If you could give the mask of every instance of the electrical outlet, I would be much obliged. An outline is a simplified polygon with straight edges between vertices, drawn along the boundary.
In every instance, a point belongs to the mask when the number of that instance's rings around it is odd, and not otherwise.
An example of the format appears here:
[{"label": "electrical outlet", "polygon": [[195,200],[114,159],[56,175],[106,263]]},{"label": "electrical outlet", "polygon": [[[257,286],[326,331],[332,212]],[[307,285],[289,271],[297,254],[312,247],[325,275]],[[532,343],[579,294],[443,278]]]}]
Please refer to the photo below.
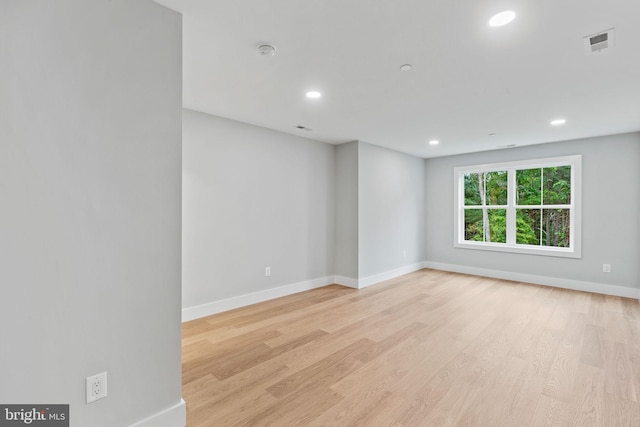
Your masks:
[{"label": "electrical outlet", "polygon": [[265,276],[271,276],[271,268],[269,267],[265,267]]},{"label": "electrical outlet", "polygon": [[603,264],[603,272],[608,273],[612,272],[611,271],[611,264]]},{"label": "electrical outlet", "polygon": [[103,373],[92,376],[86,378],[86,402],[87,404],[103,398],[107,396],[107,373],[103,371]]},{"label": "electrical outlet", "polygon": [[406,258],[407,255],[406,250],[403,250],[403,256]]}]

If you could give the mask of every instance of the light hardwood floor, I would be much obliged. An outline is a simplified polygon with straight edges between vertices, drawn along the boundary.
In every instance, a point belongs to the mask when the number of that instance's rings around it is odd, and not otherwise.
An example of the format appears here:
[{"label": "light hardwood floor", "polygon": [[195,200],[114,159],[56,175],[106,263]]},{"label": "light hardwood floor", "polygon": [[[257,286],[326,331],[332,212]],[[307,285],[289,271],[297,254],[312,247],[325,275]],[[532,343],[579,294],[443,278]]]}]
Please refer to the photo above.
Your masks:
[{"label": "light hardwood floor", "polygon": [[183,327],[183,397],[187,402],[188,427],[211,426],[515,426],[640,426],[640,304],[634,300],[430,270],[423,270],[361,290],[332,285],[185,323]]}]

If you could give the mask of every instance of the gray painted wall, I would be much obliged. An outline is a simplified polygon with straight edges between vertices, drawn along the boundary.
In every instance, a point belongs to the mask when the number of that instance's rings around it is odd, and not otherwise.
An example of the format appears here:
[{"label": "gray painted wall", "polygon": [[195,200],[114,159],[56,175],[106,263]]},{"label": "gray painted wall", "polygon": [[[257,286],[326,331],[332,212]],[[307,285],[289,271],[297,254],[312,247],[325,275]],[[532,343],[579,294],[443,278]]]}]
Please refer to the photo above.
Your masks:
[{"label": "gray painted wall", "polygon": [[[180,403],[181,387],[180,318],[181,17],[177,14],[150,1],[8,0],[0,2],[0,282],[3,291],[0,300],[0,402],[25,404],[70,403],[72,426],[125,426]],[[85,376],[108,372],[108,398],[85,405]]]},{"label": "gray painted wall", "polygon": [[[335,155],[334,146],[185,109],[183,116],[184,123],[183,144],[183,306],[187,308],[249,293],[323,277],[334,274],[334,251]],[[265,266],[271,266],[272,276],[265,277]]]},{"label": "gray painted wall", "polygon": [[[613,285],[633,288],[638,286],[639,270],[638,212],[640,208],[638,185],[640,181],[640,133],[633,133],[532,146],[426,160],[426,196],[427,206],[426,225],[427,260],[436,262]],[[462,249],[453,247],[453,167],[460,166],[569,155],[583,154],[582,259],[574,259]],[[602,263],[611,263],[612,273],[602,273]]]},{"label": "gray painted wall", "polygon": [[355,141],[336,146],[335,150],[336,156],[336,201],[335,274],[353,279],[358,279],[358,151],[359,143]]},{"label": "gray painted wall", "polygon": [[359,222],[359,277],[363,278],[424,261],[425,257],[425,208],[424,204],[425,190],[425,167],[424,160],[419,158],[359,141],[359,162],[358,170],[359,204],[358,212]]}]

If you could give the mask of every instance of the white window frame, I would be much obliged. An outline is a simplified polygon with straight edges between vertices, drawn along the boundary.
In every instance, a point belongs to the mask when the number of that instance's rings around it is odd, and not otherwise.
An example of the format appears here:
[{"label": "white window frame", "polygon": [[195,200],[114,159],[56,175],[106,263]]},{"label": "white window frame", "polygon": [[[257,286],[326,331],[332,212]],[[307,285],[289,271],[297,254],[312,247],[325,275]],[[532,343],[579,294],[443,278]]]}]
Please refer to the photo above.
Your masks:
[{"label": "white window frame", "polygon": [[[568,156],[468,166],[454,167],[454,247],[461,248],[560,257],[581,258],[581,249],[582,159],[581,155]],[[559,207],[570,209],[570,247],[553,247],[533,245],[516,244],[516,194],[517,190],[516,177],[516,170],[552,167],[557,166],[571,166],[571,203],[567,205],[546,205],[542,207],[551,208]],[[507,230],[507,243],[464,241],[465,232],[464,225],[465,212],[464,199],[464,175],[470,173],[491,172],[496,171],[508,171]],[[532,208],[540,208],[540,206],[532,206]]]}]

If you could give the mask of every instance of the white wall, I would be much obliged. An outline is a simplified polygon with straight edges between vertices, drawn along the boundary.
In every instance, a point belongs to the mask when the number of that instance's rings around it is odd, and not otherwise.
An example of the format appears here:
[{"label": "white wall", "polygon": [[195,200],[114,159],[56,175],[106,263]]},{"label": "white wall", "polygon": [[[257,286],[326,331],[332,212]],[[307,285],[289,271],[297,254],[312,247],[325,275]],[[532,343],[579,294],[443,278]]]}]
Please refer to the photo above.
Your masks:
[{"label": "white wall", "polygon": [[359,236],[359,279],[373,276],[420,263],[425,259],[425,208],[424,204],[425,190],[425,167],[424,160],[419,158],[359,141],[358,174],[359,204],[358,212]]},{"label": "white wall", "polygon": [[342,281],[358,280],[358,274],[358,153],[359,143],[356,141],[336,146],[335,150],[336,158],[336,205],[335,268],[335,275],[342,276]]},{"label": "white wall", "polygon": [[[515,273],[533,278],[554,278],[548,282],[566,286],[585,287],[597,291],[636,295],[623,290],[638,287],[640,253],[638,237],[638,213],[640,206],[638,187],[640,180],[640,133],[633,133],[524,147],[426,160],[427,240],[427,259],[437,267],[441,265],[463,267],[462,271],[472,272],[481,269]],[[459,166],[569,155],[583,154],[582,259],[574,259],[473,250],[453,247],[453,168]],[[612,273],[602,273],[602,263],[611,263]]]},{"label": "white wall", "polygon": [[[335,159],[334,146],[185,109],[183,141],[183,307],[187,309],[249,294],[263,292],[273,288],[321,279],[320,284],[326,284],[326,277],[334,274],[334,245]],[[265,277],[265,266],[271,266],[271,277]]]},{"label": "white wall", "polygon": [[[359,141],[335,146],[189,110],[183,111],[183,321],[334,282],[356,287],[364,286],[383,280],[379,275],[397,275],[419,268],[425,256],[424,241],[424,160]],[[272,276],[265,277],[266,266],[271,267]]]},{"label": "white wall", "polygon": [[[70,403],[71,427],[125,426],[169,408],[181,409],[180,298],[181,16],[150,1],[5,0],[0,3],[0,241],[0,402],[23,404]],[[85,376],[108,372],[108,398],[85,405]]]}]

